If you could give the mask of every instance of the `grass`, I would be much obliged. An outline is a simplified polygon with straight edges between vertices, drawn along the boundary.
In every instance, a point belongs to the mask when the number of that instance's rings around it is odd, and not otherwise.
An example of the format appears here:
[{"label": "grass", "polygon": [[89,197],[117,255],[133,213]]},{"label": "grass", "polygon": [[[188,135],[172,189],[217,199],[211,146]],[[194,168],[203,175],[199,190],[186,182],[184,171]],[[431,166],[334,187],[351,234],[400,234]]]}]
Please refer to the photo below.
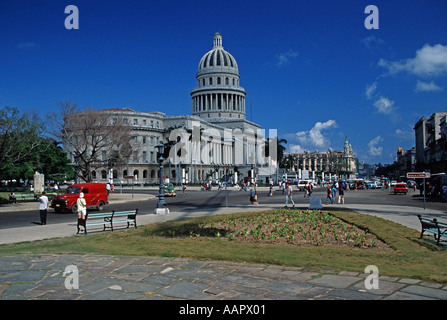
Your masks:
[{"label": "grass", "polygon": [[[280,224],[280,217],[289,214],[282,209],[257,213],[244,213],[197,218],[142,226],[137,229],[120,231],[91,233],[87,236],[78,236],[6,245],[0,245],[0,254],[53,254],[72,253],[149,256],[184,257],[254,263],[262,263],[315,268],[330,268],[349,271],[363,272],[367,265],[377,265],[380,275],[385,275],[447,283],[447,252],[434,244],[433,240],[419,239],[419,232],[388,220],[347,210],[332,208],[326,211],[331,216],[347,225],[363,232],[367,231],[369,236],[374,236],[377,242],[356,242],[354,238],[347,240],[352,244],[344,245],[335,241],[329,234],[332,228],[328,222],[324,239],[321,225],[316,228],[322,241],[301,243],[288,241],[287,231],[283,231],[285,237],[278,239],[272,236],[279,230],[286,230],[284,224]],[[295,222],[288,218],[289,232],[293,226],[305,226],[304,222]],[[256,237],[249,237],[250,230],[260,230]],[[265,238],[259,237],[261,230],[265,233]],[[295,239],[301,237],[297,231]],[[290,210],[289,213],[294,214],[298,212]],[[383,242],[387,246],[382,246],[378,243]]]}]

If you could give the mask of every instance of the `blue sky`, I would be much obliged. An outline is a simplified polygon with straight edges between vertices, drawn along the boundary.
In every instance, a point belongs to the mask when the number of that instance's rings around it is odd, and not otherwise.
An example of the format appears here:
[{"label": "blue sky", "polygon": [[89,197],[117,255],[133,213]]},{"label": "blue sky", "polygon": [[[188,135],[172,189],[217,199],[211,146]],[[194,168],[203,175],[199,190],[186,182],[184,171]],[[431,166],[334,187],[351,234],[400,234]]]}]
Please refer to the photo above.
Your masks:
[{"label": "blue sky", "polygon": [[[212,46],[212,39],[217,27],[223,38],[223,47],[237,59],[242,85],[246,90],[247,118],[267,129],[278,129],[279,136],[288,140],[288,151],[342,149],[347,135],[358,158],[368,163],[392,163],[398,147],[409,149],[414,146],[414,124],[423,116],[429,116],[434,112],[447,111],[447,4],[445,0],[403,1],[359,0],[337,1],[326,0],[224,1],[131,0],[127,1],[77,0],[12,1],[2,0],[0,6],[0,106],[14,106],[25,112],[34,110],[43,114],[56,108],[56,102],[69,99],[79,105],[98,109],[128,106],[140,111],[162,111],[169,115],[191,114],[190,92],[196,85],[195,77],[200,59]],[[68,5],[76,5],[79,10],[79,30],[67,30],[63,24],[67,16],[64,11]],[[375,5],[379,11],[379,29],[365,29],[364,22],[368,15],[364,12],[367,5]]]}]

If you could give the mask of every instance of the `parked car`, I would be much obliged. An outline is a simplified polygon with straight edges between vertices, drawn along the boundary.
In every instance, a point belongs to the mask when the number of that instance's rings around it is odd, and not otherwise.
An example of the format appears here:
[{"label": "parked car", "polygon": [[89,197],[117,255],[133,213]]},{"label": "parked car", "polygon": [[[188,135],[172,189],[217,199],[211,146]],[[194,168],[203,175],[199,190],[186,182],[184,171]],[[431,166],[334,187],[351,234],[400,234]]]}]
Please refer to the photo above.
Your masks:
[{"label": "parked car", "polygon": [[394,187],[394,194],[401,193],[407,194],[408,190],[406,183],[396,183]]},{"label": "parked car", "polygon": [[369,189],[377,189],[377,187],[378,187],[376,182],[374,181],[366,181],[365,184],[366,182],[366,187]]},{"label": "parked car", "polygon": [[303,191],[306,186],[306,185],[311,184],[312,184],[313,188],[314,187],[314,183],[310,180],[300,180],[297,185],[297,187],[299,191]]},{"label": "parked car", "polygon": [[165,196],[174,197],[176,196],[176,193],[174,185],[171,183],[165,183],[164,186],[164,194]]},{"label": "parked car", "polygon": [[96,207],[99,211],[103,210],[104,206],[108,203],[108,197],[106,187],[106,185],[101,183],[85,183],[81,184],[75,184],[67,187],[66,192],[52,199],[51,203],[51,207],[55,210],[56,213],[60,213],[66,211],[77,213],[77,207],[76,202],[81,192],[83,193],[88,207]]}]

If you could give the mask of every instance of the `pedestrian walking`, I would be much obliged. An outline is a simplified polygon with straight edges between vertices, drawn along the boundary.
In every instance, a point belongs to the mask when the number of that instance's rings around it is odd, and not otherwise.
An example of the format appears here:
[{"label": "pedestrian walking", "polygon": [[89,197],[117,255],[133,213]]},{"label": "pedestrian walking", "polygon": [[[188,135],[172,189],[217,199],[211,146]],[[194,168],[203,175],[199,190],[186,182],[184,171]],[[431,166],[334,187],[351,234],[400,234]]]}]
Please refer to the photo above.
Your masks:
[{"label": "pedestrian walking", "polygon": [[46,195],[45,191],[44,190],[39,198],[39,207],[40,215],[41,225],[46,225],[47,216],[48,210],[48,198]]},{"label": "pedestrian walking", "polygon": [[294,208],[295,206],[295,204],[293,200],[292,193],[293,195],[293,190],[289,183],[287,183],[285,188],[286,192],[286,196],[285,205],[286,209],[288,206],[288,201],[290,200]]},{"label": "pedestrian walking", "polygon": [[326,205],[330,204],[328,203],[333,201],[331,201],[332,199],[332,190],[330,186],[328,184],[327,188],[326,192],[327,191]]},{"label": "pedestrian walking", "polygon": [[339,205],[341,201],[343,205],[344,203],[344,189],[343,184],[339,184],[339,192],[338,201]]},{"label": "pedestrian walking", "polygon": [[304,192],[305,190],[304,194],[304,198],[309,197],[309,191],[308,184],[306,181],[304,188]]},{"label": "pedestrian walking", "polygon": [[332,191],[331,203],[334,204],[335,202],[336,195],[337,191],[335,184],[334,184],[331,189]]},{"label": "pedestrian walking", "polygon": [[313,189],[312,183],[309,183],[308,186],[308,196],[309,198],[312,197],[312,193]]},{"label": "pedestrian walking", "polygon": [[251,187],[250,189],[250,194],[249,199],[252,205],[254,204],[255,200],[255,193]]}]

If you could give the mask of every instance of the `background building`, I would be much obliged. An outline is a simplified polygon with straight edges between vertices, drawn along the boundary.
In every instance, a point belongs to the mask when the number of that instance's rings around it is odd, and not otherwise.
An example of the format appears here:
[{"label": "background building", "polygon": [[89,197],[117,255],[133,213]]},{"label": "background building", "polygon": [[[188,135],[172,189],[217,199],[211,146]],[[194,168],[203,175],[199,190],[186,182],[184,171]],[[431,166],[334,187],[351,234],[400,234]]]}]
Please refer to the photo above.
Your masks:
[{"label": "background building", "polygon": [[334,151],[330,149],[326,152],[312,152],[306,151],[300,154],[285,154],[283,160],[284,168],[290,173],[296,173],[299,179],[303,177],[303,171],[308,171],[310,179],[329,179],[333,177],[338,177],[344,179],[350,179],[355,178],[357,171],[357,160],[355,156],[351,145],[346,138],[343,151]]},{"label": "background building", "polygon": [[416,171],[423,171],[428,170],[432,173],[438,173],[447,172],[447,112],[435,112],[427,119],[423,116],[414,126],[415,133],[416,155]]}]

